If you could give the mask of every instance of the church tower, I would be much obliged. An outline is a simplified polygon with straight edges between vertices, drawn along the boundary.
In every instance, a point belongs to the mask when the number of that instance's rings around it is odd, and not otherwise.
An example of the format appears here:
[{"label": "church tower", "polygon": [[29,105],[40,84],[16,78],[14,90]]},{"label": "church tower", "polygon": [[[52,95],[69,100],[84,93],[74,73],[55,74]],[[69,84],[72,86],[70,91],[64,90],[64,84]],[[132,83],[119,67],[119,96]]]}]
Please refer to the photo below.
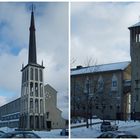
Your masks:
[{"label": "church tower", "polygon": [[21,69],[22,75],[21,94],[21,103],[20,118],[20,122],[19,127],[22,129],[33,129],[35,130],[40,129],[38,130],[46,128],[45,123],[45,96],[44,92],[43,73],[43,72],[44,67],[42,62],[42,65],[37,64],[36,44],[35,27],[34,15],[34,11],[32,7],[31,18],[30,26],[29,31],[30,31],[29,42],[29,49],[28,60],[28,64],[25,66],[22,65],[22,71]]},{"label": "church tower", "polygon": [[131,91],[132,89],[131,94],[131,113],[132,119],[140,120],[140,22],[138,22],[138,23],[130,27],[129,26],[130,34],[130,47],[131,63],[131,68],[132,66],[131,71],[132,69],[131,74]]}]

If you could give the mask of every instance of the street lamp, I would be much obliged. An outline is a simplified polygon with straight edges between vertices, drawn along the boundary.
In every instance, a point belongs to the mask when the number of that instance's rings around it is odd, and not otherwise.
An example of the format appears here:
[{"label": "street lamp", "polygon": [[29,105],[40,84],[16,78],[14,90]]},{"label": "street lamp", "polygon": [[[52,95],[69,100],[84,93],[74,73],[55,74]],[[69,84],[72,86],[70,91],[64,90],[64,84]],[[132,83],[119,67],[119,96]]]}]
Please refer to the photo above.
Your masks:
[{"label": "street lamp", "polygon": [[89,104],[89,77],[87,77],[86,80],[85,92],[86,96],[86,127],[89,128],[88,117],[89,119],[88,115],[89,117],[89,108],[88,110]]},{"label": "street lamp", "polygon": [[117,107],[117,117],[116,115],[118,122],[119,124],[119,114],[120,116],[119,112],[120,106],[119,104],[115,107]]},{"label": "street lamp", "polygon": [[136,120],[135,115],[135,108],[136,100],[134,100],[134,104],[133,113],[133,117],[135,123],[135,118]]}]

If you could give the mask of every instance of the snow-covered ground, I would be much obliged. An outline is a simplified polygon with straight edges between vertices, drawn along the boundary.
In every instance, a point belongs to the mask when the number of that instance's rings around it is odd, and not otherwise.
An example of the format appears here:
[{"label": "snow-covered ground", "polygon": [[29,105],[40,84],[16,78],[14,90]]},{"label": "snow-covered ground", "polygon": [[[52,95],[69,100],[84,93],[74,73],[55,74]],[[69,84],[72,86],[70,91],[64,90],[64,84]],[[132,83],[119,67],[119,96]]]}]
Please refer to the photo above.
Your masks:
[{"label": "snow-covered ground", "polygon": [[[100,130],[100,125],[102,124],[95,124],[97,125],[93,125],[93,126],[88,128],[84,127],[76,128],[71,129],[71,138],[95,138],[99,136],[99,135],[103,133]],[[116,123],[118,125],[119,129],[120,130],[125,131],[129,131],[135,134],[139,137],[140,137],[140,132],[139,134],[140,126],[140,122],[138,121],[125,121],[127,122],[123,121],[113,121],[110,123]],[[99,119],[98,121],[96,120],[92,122],[99,122]],[[79,125],[81,124],[76,124]],[[76,125],[75,123],[74,125]]]},{"label": "snow-covered ground", "polygon": [[[68,138],[68,136],[62,136],[60,135],[61,129],[54,129],[56,130],[46,131],[31,131],[35,133],[42,138]],[[15,128],[1,127],[3,128],[0,128],[1,131],[6,132],[10,132],[15,130]]]},{"label": "snow-covered ground", "polygon": [[62,136],[60,135],[61,129],[55,129],[57,130],[45,131],[32,131],[42,138],[68,138],[68,136]]},{"label": "snow-covered ground", "polygon": [[[87,128],[84,126],[85,127],[76,128],[72,128],[71,131],[71,138],[95,138],[99,136],[102,132],[100,130],[100,125],[102,124],[95,124],[97,125],[92,125],[92,127]],[[127,122],[123,121],[111,121],[112,124],[115,123],[118,125],[119,129],[120,130],[125,131],[129,131],[135,134],[140,138],[140,121],[125,121]],[[42,138],[68,138],[68,136],[62,136],[60,135],[61,129],[55,129],[57,130],[45,131],[32,131],[41,137]],[[2,128],[0,128],[0,130],[4,131],[5,132],[9,132],[15,130],[10,128],[4,127]],[[80,123],[72,124],[72,126],[77,126],[75,125],[79,126],[81,124],[85,124],[85,122]],[[97,120],[93,120],[92,122],[101,122],[101,120],[99,119],[95,119]]]}]

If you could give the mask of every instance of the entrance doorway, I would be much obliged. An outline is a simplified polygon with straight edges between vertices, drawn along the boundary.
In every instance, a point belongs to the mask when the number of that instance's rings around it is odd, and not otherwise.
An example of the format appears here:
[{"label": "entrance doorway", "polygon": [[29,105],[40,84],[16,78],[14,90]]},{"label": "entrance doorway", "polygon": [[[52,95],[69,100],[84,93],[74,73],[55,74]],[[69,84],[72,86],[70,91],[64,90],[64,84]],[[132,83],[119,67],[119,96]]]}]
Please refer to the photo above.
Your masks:
[{"label": "entrance doorway", "polygon": [[51,130],[52,126],[51,125],[51,121],[46,121],[47,129],[50,130]]}]

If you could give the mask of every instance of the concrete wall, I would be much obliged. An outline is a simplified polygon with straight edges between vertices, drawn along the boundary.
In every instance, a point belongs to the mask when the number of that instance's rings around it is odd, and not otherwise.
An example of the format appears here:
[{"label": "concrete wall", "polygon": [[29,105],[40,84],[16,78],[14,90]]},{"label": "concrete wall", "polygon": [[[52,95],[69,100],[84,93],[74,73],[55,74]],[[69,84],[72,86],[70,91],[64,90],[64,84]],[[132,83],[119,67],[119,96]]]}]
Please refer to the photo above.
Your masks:
[{"label": "concrete wall", "polygon": [[62,119],[61,113],[62,113],[57,107],[57,91],[50,86],[51,85],[46,85],[45,88],[45,94],[46,96],[45,101],[46,99],[45,103],[46,113],[47,114],[49,115],[46,115],[46,121],[51,121],[51,124],[53,129],[58,128],[64,128],[68,127],[66,125],[66,121],[63,117]]}]

